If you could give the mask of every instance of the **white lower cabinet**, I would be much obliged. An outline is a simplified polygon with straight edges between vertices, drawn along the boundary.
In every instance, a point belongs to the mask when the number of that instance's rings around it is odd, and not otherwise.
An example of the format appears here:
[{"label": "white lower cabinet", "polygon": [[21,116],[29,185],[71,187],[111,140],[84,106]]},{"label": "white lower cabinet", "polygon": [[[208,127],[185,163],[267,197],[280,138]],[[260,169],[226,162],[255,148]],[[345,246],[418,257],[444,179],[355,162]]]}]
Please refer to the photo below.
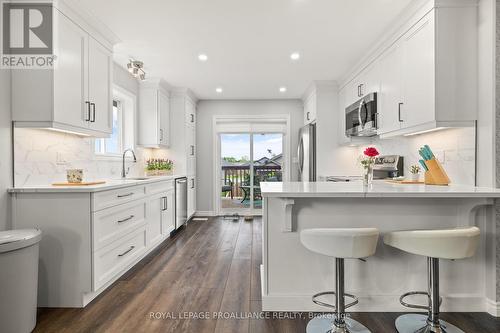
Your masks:
[{"label": "white lower cabinet", "polygon": [[[21,192],[13,194],[13,229],[40,227],[43,235],[40,246],[40,265],[46,269],[40,277],[38,307],[83,307],[87,304],[166,239],[174,229],[174,179],[169,179],[143,185],[137,184],[121,188],[90,193],[80,192],[54,192],[50,193],[36,192]],[[194,196],[191,188],[190,210],[194,213]]]},{"label": "white lower cabinet", "polygon": [[167,192],[156,194],[149,199],[148,212],[148,227],[147,225],[148,233],[148,245],[154,245],[164,240],[174,229],[174,214],[173,189]]},{"label": "white lower cabinet", "polygon": [[103,286],[119,274],[126,268],[132,264],[145,252],[147,245],[146,237],[147,233],[145,228],[143,226],[119,240],[110,244],[104,248],[94,253],[93,276],[93,282],[94,290],[97,290]]},{"label": "white lower cabinet", "polygon": [[189,177],[188,178],[188,198],[187,205],[188,215],[188,219],[192,217],[195,213],[196,209],[196,178],[195,176],[191,176]]}]

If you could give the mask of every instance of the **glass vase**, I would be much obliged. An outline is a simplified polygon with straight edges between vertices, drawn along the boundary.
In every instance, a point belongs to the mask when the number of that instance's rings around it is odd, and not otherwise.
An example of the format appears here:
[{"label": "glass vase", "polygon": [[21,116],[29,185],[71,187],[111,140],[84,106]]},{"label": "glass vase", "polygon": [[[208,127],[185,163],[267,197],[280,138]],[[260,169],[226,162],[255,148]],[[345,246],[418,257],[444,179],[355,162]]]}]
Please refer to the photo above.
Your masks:
[{"label": "glass vase", "polygon": [[363,185],[366,186],[371,186],[373,182],[373,165],[371,164],[368,165],[363,167]]}]

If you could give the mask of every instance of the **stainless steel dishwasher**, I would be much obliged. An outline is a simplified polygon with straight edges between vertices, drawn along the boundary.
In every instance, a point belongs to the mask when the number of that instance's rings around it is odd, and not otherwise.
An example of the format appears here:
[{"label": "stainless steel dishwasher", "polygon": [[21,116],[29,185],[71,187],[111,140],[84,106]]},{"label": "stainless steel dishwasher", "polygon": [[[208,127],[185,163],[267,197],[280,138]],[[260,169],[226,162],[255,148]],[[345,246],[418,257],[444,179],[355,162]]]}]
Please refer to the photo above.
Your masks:
[{"label": "stainless steel dishwasher", "polygon": [[176,178],[175,181],[175,228],[176,230],[182,226],[187,222],[187,180],[186,176],[181,178]]}]

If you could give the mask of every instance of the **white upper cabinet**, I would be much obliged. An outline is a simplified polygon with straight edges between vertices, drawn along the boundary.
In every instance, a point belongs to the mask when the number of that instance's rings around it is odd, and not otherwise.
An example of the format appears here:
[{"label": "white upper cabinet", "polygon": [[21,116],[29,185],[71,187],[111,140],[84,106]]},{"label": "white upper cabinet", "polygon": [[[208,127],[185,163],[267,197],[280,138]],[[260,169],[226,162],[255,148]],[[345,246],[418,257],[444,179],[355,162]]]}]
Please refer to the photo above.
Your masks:
[{"label": "white upper cabinet", "polygon": [[138,144],[145,147],[156,148],[162,147],[165,148],[170,146],[171,131],[170,126],[171,119],[170,110],[170,93],[162,80],[158,79],[149,79],[146,81],[141,82],[140,95],[139,120],[139,139]]},{"label": "white upper cabinet", "polygon": [[[382,42],[376,54],[369,58],[370,65],[353,72],[358,73],[354,78],[348,80],[341,90],[341,113],[339,123],[343,122],[345,106],[352,104],[365,95],[374,92],[378,93],[377,113],[378,135],[382,138],[417,133],[443,127],[458,127],[473,126],[477,116],[477,47],[477,3],[465,0],[449,1],[434,0],[429,2],[390,39]],[[349,142],[348,138],[341,137],[341,142]]]},{"label": "white upper cabinet", "polygon": [[402,103],[403,99],[402,95],[403,85],[403,64],[402,49],[399,45],[395,45],[386,51],[381,59],[380,66],[384,70],[380,72],[380,92],[378,96],[378,105],[379,109],[378,116],[378,134],[399,130],[403,121],[401,113],[403,105]]},{"label": "white upper cabinet", "polygon": [[111,121],[112,109],[112,43],[107,41],[94,29],[83,21],[78,21],[79,17],[68,16],[54,6],[53,16],[57,26],[53,33],[55,61],[54,69],[24,70],[12,70],[12,119],[16,127],[51,128],[98,137],[107,137],[112,131]]},{"label": "white upper cabinet", "polygon": [[309,124],[315,122],[317,117],[317,98],[316,93],[312,92],[308,97],[307,96],[304,102],[304,124]]},{"label": "white upper cabinet", "polygon": [[90,128],[105,133],[112,133],[112,57],[112,53],[110,52],[93,38],[89,37],[88,66],[89,95],[88,100],[90,103]]},{"label": "white upper cabinet", "polygon": [[434,54],[435,50],[434,45],[434,13],[431,12],[414,26],[408,33],[404,35],[401,42],[403,65],[403,92],[401,110],[402,128],[409,128],[426,122],[435,120],[435,59]]}]

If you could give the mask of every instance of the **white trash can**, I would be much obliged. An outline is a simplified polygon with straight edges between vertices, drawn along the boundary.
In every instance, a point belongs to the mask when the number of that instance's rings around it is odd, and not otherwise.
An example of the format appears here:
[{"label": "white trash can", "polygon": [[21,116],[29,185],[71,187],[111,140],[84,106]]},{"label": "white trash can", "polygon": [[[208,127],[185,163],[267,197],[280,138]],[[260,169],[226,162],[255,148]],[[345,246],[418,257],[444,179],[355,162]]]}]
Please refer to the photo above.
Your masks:
[{"label": "white trash can", "polygon": [[38,229],[21,229],[0,232],[0,331],[3,333],[23,333],[31,332],[36,325],[37,298],[38,276],[39,244],[41,237],[41,231]]}]

